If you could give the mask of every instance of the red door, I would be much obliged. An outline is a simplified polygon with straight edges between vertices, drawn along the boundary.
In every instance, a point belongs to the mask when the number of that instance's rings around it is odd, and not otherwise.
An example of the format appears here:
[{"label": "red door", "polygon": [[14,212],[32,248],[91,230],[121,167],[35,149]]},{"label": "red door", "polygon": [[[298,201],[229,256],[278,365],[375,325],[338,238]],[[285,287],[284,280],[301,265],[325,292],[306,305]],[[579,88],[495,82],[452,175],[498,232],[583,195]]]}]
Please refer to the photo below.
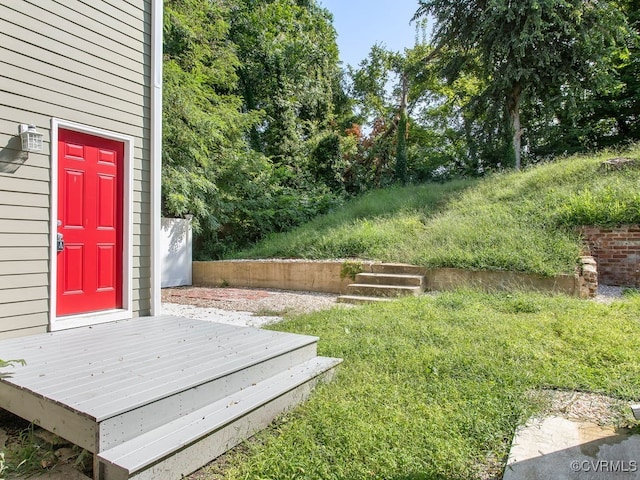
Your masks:
[{"label": "red door", "polygon": [[123,173],[124,143],[82,133],[60,129],[58,139],[58,234],[62,234],[63,246],[58,246],[57,261],[57,305],[56,312],[58,316],[122,308],[122,262]]}]

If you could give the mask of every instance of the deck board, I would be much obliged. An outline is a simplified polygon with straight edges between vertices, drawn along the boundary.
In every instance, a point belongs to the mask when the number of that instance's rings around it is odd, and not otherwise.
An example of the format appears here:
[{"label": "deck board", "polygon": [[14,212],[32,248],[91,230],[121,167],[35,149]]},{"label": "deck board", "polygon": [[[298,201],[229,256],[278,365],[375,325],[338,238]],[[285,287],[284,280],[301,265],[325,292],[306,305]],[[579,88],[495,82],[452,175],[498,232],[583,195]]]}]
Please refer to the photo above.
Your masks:
[{"label": "deck board", "polygon": [[317,338],[215,323],[161,315],[0,341],[0,349],[3,359],[25,359],[27,366],[16,366],[8,371],[14,375],[0,381],[43,398],[99,421],[162,397],[173,391],[179,391],[194,387],[208,379],[227,374],[263,358],[269,358],[315,342]]}]

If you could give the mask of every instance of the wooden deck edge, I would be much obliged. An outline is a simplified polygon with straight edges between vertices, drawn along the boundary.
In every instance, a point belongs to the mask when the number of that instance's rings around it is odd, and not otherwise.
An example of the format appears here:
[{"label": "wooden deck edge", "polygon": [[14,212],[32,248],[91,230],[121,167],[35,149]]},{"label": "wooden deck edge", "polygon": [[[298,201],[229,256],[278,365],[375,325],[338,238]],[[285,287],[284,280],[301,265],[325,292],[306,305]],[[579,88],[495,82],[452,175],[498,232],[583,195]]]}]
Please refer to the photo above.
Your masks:
[{"label": "wooden deck edge", "polygon": [[89,416],[65,407],[46,398],[10,384],[5,381],[0,381],[0,407],[57,435],[93,453],[97,452],[97,422]]}]

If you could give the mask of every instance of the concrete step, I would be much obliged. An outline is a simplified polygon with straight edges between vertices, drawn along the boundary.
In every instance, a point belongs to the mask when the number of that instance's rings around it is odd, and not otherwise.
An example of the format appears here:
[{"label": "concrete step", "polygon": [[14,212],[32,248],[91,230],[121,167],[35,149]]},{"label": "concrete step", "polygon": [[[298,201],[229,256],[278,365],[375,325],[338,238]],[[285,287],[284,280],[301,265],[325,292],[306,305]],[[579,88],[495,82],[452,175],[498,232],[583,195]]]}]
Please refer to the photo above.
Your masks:
[{"label": "concrete step", "polygon": [[398,297],[403,296],[418,295],[422,293],[422,287],[416,286],[379,285],[363,284],[357,283],[348,285],[347,290],[347,295],[365,296],[372,297]]},{"label": "concrete step", "polygon": [[342,295],[337,298],[337,303],[361,304],[365,304],[385,302],[389,302],[393,300],[392,298],[378,297],[361,296],[353,295]]},{"label": "concrete step", "polygon": [[396,274],[419,275],[424,276],[426,273],[426,269],[423,267],[407,264],[383,263],[378,264],[371,264],[371,273],[392,274]]},{"label": "concrete step", "polygon": [[[181,375],[174,372],[163,381],[145,385],[142,377],[132,377],[130,382],[137,383],[127,398],[115,397],[110,407],[113,413],[99,420],[99,451],[109,449],[217,401],[316,357],[317,351],[317,337],[297,335],[269,337],[248,335],[232,338],[221,337],[224,347],[193,358],[199,365],[194,367],[197,372],[193,383],[185,382],[185,377],[191,373],[186,367],[189,362],[185,359]],[[246,330],[248,334],[253,333],[250,328]],[[136,395],[140,396],[140,401],[136,401]],[[157,395],[152,394],[154,390],[158,391]]]},{"label": "concrete step", "polygon": [[377,273],[360,273],[356,275],[355,283],[359,284],[382,285],[411,286],[423,286],[424,282],[424,275],[397,274]]},{"label": "concrete step", "polygon": [[98,474],[93,476],[98,480],[149,480],[154,479],[177,480],[199,468],[266,426],[278,415],[303,401],[318,381],[328,381],[341,360],[321,357],[317,357],[302,364],[289,369],[219,400],[101,453],[98,456]]}]

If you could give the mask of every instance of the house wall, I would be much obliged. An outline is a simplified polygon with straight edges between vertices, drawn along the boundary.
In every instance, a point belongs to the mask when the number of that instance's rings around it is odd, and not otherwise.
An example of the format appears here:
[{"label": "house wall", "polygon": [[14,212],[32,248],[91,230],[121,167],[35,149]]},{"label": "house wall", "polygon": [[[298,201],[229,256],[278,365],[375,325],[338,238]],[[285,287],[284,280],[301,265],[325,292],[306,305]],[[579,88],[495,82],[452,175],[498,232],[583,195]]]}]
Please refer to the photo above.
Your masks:
[{"label": "house wall", "polygon": [[581,232],[589,248],[591,254],[597,262],[598,280],[600,284],[634,287],[640,287],[640,225],[625,225],[615,228],[582,227]]},{"label": "house wall", "polygon": [[[133,315],[148,315],[151,307],[151,185],[150,144],[151,126],[151,53],[152,6],[149,0],[10,0],[0,3],[0,338],[46,331],[49,321],[49,265],[51,185],[51,120],[56,118],[132,137],[134,141],[133,186]],[[20,152],[19,123],[34,124],[44,135],[44,150],[41,154]]]}]

